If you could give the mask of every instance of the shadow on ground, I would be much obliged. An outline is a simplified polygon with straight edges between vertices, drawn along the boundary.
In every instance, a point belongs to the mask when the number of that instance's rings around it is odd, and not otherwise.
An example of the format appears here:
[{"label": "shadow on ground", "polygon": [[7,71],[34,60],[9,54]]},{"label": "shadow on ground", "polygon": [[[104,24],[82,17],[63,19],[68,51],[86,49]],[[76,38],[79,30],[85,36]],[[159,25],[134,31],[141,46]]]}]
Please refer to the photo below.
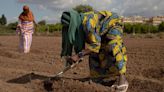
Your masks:
[{"label": "shadow on ground", "polygon": [[89,77],[81,78],[77,78],[61,77],[51,77],[39,74],[29,73],[30,74],[26,74],[17,78],[12,79],[7,81],[8,83],[23,84],[30,83],[32,81],[37,79],[38,80],[42,81],[44,89],[48,91],[52,91],[53,89],[53,85],[54,81],[58,81],[67,79],[68,80],[77,80],[82,82],[86,82],[87,81],[96,83],[106,86],[110,86],[114,84],[115,80],[102,81],[101,79],[103,78],[93,78]]}]

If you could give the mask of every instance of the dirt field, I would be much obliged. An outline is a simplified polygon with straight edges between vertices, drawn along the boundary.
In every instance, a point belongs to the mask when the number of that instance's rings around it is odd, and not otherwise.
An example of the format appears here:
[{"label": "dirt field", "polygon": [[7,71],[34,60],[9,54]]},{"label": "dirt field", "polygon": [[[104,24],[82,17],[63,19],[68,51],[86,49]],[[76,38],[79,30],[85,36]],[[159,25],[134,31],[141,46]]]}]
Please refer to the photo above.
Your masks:
[{"label": "dirt field", "polygon": [[[30,72],[39,72],[49,74],[55,74],[62,70],[62,64],[60,61],[61,37],[34,37],[31,50],[31,53],[27,54],[23,54],[19,53],[17,49],[18,45],[18,37],[14,36],[0,36],[0,92],[47,92],[44,87],[43,80],[47,78],[44,76],[34,75],[30,77]],[[125,38],[125,43],[128,49],[128,54],[127,77],[130,84],[128,92],[164,92],[164,39],[160,39],[154,38],[150,39],[136,38],[138,39],[132,38]],[[62,76],[62,78],[53,82],[53,92],[110,92],[110,87],[95,83],[90,81],[86,79],[89,74],[88,62],[85,58],[85,60],[75,68],[69,71]]]}]

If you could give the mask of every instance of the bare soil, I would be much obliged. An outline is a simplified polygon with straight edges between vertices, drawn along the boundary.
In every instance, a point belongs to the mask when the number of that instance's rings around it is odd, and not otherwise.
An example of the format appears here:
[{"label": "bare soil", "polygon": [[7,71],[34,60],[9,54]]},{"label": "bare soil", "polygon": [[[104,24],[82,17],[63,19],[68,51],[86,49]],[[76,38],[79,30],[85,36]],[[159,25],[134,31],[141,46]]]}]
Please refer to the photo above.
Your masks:
[{"label": "bare soil", "polygon": [[[46,82],[45,84],[44,80],[47,79],[47,76],[36,75],[32,75],[29,73],[34,72],[43,73],[49,75],[55,74],[61,71],[63,66],[60,59],[61,43],[61,37],[52,37],[34,36],[30,54],[23,54],[18,52],[18,36],[0,36],[0,92],[49,92],[45,89],[50,90],[51,88],[45,87]],[[127,46],[128,52],[127,76],[130,85],[129,86],[128,92],[164,92],[164,39],[154,38],[129,38],[125,37],[124,41],[126,46]],[[57,79],[52,82],[52,90],[54,90],[50,92],[110,92],[110,86],[105,85],[98,83],[93,82],[88,79],[89,75],[89,69],[87,57],[86,57],[83,62],[78,65],[78,66],[62,75],[61,78]]]}]

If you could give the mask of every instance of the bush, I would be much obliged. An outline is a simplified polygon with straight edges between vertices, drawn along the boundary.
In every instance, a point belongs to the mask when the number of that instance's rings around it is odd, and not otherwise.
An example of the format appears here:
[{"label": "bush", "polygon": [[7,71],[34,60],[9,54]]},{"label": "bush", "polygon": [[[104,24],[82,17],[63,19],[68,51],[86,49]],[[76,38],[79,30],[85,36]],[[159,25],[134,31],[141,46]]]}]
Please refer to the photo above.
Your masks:
[{"label": "bush", "polygon": [[131,24],[127,23],[128,24],[124,24],[124,32],[127,33],[133,33],[133,26]]},{"label": "bush", "polygon": [[164,32],[164,22],[162,22],[159,26],[159,28],[158,28],[160,32]]},{"label": "bush", "polygon": [[0,35],[8,35],[15,34],[15,30],[13,30],[9,28],[6,26],[0,25]]},{"label": "bush", "polygon": [[145,34],[148,33],[157,33],[158,31],[158,26],[156,26],[145,24],[131,24],[127,23],[125,24],[124,25],[124,32],[127,33],[141,33],[139,34],[143,33]]},{"label": "bush", "polygon": [[16,30],[18,23],[19,22],[16,22],[8,24],[8,26],[7,27],[12,30]]},{"label": "bush", "polygon": [[46,25],[46,21],[44,20],[42,20],[38,22],[38,25]]},{"label": "bush", "polygon": [[46,30],[46,25],[38,25],[35,30],[37,32],[45,32]]},{"label": "bush", "polygon": [[37,30],[37,32],[43,32],[48,33],[46,32],[51,33],[52,33],[56,31],[61,31],[62,27],[61,23],[55,23],[57,24],[52,24],[42,25],[38,25]]},{"label": "bush", "polygon": [[156,36],[162,39],[163,37],[164,39],[164,32],[160,32],[156,34]]},{"label": "bush", "polygon": [[93,10],[92,6],[88,5],[79,5],[74,8],[73,9],[80,13],[85,13],[86,12],[93,11]]}]

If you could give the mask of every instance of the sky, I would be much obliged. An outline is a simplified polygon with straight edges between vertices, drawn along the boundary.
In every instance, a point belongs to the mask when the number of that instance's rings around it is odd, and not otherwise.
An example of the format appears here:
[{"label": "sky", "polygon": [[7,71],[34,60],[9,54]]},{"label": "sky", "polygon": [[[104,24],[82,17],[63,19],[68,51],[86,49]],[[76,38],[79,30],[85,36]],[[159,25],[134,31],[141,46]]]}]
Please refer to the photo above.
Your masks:
[{"label": "sky", "polygon": [[122,16],[131,16],[136,15],[150,17],[155,16],[159,16],[164,15],[164,0],[2,0],[0,4],[0,15],[3,14],[7,17],[8,23],[14,22],[18,20],[18,17],[22,10],[23,5],[28,5],[34,14],[36,22],[40,21],[41,20],[45,20],[49,23],[55,23],[60,21],[60,18],[63,11],[71,9],[76,6],[80,4],[89,5],[93,7],[94,9],[99,10],[107,10],[115,12]]}]

